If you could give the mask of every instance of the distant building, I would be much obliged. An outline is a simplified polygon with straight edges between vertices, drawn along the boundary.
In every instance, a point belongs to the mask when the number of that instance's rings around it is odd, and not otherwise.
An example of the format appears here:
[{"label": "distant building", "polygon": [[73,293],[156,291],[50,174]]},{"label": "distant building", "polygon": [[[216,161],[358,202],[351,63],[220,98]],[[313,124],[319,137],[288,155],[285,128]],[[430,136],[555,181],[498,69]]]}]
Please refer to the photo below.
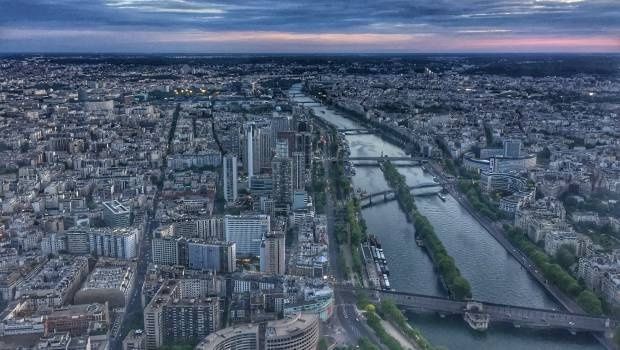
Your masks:
[{"label": "distant building", "polygon": [[130,229],[126,228],[109,229],[96,229],[89,231],[89,238],[90,252],[96,256],[109,257],[121,259],[131,259],[135,258],[137,254],[138,234],[138,229],[134,228]]},{"label": "distant building", "polygon": [[164,238],[153,238],[151,243],[152,245],[152,259],[154,264],[163,265],[180,265],[183,263],[179,259],[179,247],[178,238],[170,237]]},{"label": "distant building", "polygon": [[254,350],[258,349],[273,350],[316,350],[319,338],[319,320],[317,316],[312,314],[297,313],[292,315],[286,316],[284,319],[257,324],[246,324],[230,327],[214,333],[208,336],[196,346],[196,350]]},{"label": "distant building", "polygon": [[48,335],[55,332],[69,332],[72,336],[76,336],[88,334],[88,332],[97,330],[94,326],[98,324],[97,328],[108,330],[109,325],[108,304],[102,304],[92,303],[90,304],[73,305],[65,306],[56,310],[45,318],[45,334]]},{"label": "distant building", "polygon": [[214,271],[221,273],[230,273],[236,271],[236,244],[233,242],[208,242],[197,240],[190,240],[187,242],[188,264],[189,269],[207,270]]},{"label": "distant building", "polygon": [[248,187],[250,187],[252,178],[254,175],[254,162],[253,157],[254,153],[253,148],[253,143],[254,123],[248,123],[244,125],[244,132],[246,147],[245,146],[244,162],[245,168],[248,178],[249,184],[248,182]]},{"label": "distant building", "polygon": [[522,141],[517,139],[506,139],[503,143],[503,156],[509,158],[517,158],[521,156],[521,153]]},{"label": "distant building", "polygon": [[107,303],[112,307],[123,307],[127,305],[134,287],[136,264],[122,260],[110,259],[100,259],[81,289],[76,292],[74,299],[74,304]]},{"label": "distant building", "polygon": [[225,234],[226,241],[232,242],[236,242],[236,253],[240,256],[259,256],[262,237],[269,232],[270,226],[270,217],[267,215],[240,215],[236,216],[230,215],[226,215],[224,220]]},{"label": "distant building", "polygon": [[576,255],[578,254],[578,250],[579,242],[577,234],[575,232],[566,230],[568,231],[555,231],[549,232],[545,235],[544,240],[544,248],[545,252],[551,256],[555,256],[557,252],[562,246],[566,246],[570,247],[572,252]]},{"label": "distant building", "polygon": [[293,190],[297,191],[298,190],[305,190],[306,178],[305,157],[303,152],[293,152],[292,155],[292,180]]},{"label": "distant building", "polygon": [[293,204],[292,208],[293,210],[304,209],[306,208],[308,196],[306,191],[302,190],[296,190],[293,194]]},{"label": "distant building", "polygon": [[27,280],[17,288],[15,298],[26,298],[32,300],[36,306],[57,307],[62,305],[72,300],[74,294],[88,273],[88,258],[80,256],[74,257],[61,256],[47,261],[38,272]]},{"label": "distant building", "polygon": [[81,255],[90,253],[89,235],[87,231],[81,230],[71,230],[66,232],[66,248],[69,253]]},{"label": "distant building", "polygon": [[281,232],[271,232],[264,237],[260,249],[260,271],[267,274],[284,275],[286,267],[285,258],[285,234]]},{"label": "distant building", "polygon": [[237,186],[238,181],[237,166],[237,156],[228,154],[223,157],[223,190],[224,198],[227,203],[231,203],[236,201],[238,193]]},{"label": "distant building", "polygon": [[583,279],[588,288],[597,292],[602,292],[602,285],[606,274],[620,272],[620,262],[616,255],[608,254],[610,255],[594,255],[580,258],[579,260],[577,272],[578,277]]},{"label": "distant building", "polygon": [[103,202],[103,219],[107,226],[114,227],[126,227],[130,225],[131,215],[131,210],[127,207],[118,201],[114,200],[109,202]]},{"label": "distant building", "polygon": [[277,206],[287,206],[291,204],[293,191],[293,163],[292,158],[288,157],[275,156],[272,162],[272,196]]},{"label": "distant building", "polygon": [[222,324],[219,299],[215,297],[184,298],[183,284],[176,280],[166,280],[151,300],[144,310],[144,320],[145,348],[150,350],[159,348],[166,344],[195,341],[202,338],[220,329]]},{"label": "distant building", "polygon": [[143,330],[131,330],[123,340],[122,346],[123,346],[122,350],[146,350],[145,343],[145,338]]}]

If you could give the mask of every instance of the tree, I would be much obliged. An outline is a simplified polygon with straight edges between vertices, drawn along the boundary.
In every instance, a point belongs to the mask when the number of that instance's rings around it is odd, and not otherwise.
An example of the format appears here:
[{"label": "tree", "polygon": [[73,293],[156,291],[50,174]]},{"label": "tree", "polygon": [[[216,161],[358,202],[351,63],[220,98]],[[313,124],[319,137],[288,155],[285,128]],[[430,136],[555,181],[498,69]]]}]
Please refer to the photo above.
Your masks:
[{"label": "tree", "polygon": [[376,309],[375,305],[371,304],[367,304],[364,308],[366,312],[375,312],[376,310]]},{"label": "tree", "polygon": [[452,288],[456,299],[460,299],[471,298],[471,289],[470,285],[466,279],[465,279],[461,276],[457,276],[453,279],[452,284]]},{"label": "tree", "polygon": [[620,347],[620,327],[619,327],[615,329],[613,339],[616,345],[616,346]]},{"label": "tree", "polygon": [[327,350],[329,349],[329,345],[326,339],[327,338],[321,338],[319,341],[318,346],[318,350]]},{"label": "tree", "polygon": [[576,259],[576,258],[573,247],[572,247],[568,245],[563,245],[557,250],[555,258],[559,265],[566,269],[568,269],[571,265],[575,263]]},{"label": "tree", "polygon": [[602,314],[602,307],[600,299],[592,292],[587,290],[583,290],[577,298],[577,302],[588,314],[598,315]]},{"label": "tree", "polygon": [[371,341],[366,338],[361,338],[358,344],[360,349],[363,350],[378,350],[378,349]]}]

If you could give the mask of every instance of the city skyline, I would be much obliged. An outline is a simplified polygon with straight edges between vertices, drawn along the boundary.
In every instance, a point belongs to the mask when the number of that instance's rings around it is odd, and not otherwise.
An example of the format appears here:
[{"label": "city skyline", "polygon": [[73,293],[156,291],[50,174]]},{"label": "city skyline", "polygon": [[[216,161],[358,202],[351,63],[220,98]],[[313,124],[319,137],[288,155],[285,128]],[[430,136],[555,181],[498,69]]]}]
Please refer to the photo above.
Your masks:
[{"label": "city skyline", "polygon": [[105,52],[128,53],[300,53],[493,52],[620,52],[620,6],[614,0],[536,0],[527,2],[506,0],[498,1],[437,1],[419,0],[414,2],[391,0],[376,2],[361,2],[297,1],[293,3],[267,0],[222,3],[193,0],[97,0],[86,3],[72,0],[34,0],[27,3],[0,1],[3,10],[0,19],[0,52]]}]

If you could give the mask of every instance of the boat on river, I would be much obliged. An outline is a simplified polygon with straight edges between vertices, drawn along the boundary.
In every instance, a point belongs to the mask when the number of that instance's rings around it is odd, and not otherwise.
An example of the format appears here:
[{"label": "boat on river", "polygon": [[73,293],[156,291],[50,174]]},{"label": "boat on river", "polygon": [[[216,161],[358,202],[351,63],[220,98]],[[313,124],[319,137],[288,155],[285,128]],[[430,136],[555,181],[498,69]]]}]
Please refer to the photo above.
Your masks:
[{"label": "boat on river", "polygon": [[417,246],[422,247],[424,247],[424,242],[422,238],[423,237],[420,237],[417,233],[415,236],[415,241]]}]

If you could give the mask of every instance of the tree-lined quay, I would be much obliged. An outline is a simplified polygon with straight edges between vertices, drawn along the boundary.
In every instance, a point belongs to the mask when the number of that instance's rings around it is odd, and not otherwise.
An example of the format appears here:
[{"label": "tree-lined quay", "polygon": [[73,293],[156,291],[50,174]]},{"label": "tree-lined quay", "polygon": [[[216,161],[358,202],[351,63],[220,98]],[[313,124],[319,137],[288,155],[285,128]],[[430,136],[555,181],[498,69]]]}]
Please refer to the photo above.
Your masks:
[{"label": "tree-lined quay", "polygon": [[383,161],[382,166],[384,176],[389,185],[394,191],[400,207],[406,214],[408,221],[413,222],[416,232],[416,236],[423,241],[426,248],[431,258],[440,274],[442,280],[451,297],[457,299],[467,299],[472,297],[470,284],[461,274],[452,257],[449,255],[441,241],[437,236],[433,227],[427,218],[418,211],[413,196],[410,191],[405,178],[389,161]]}]

